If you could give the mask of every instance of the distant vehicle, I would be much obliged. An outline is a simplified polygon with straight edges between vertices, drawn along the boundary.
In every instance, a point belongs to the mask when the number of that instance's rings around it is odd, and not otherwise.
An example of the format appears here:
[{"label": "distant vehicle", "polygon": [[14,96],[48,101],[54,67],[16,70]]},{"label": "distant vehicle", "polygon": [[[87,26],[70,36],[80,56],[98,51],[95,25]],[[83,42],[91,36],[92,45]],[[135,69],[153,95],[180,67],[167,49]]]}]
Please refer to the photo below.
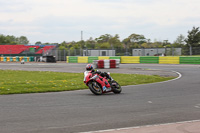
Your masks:
[{"label": "distant vehicle", "polygon": [[42,57],[45,62],[51,62],[56,63],[56,57],[54,56],[44,56]]}]

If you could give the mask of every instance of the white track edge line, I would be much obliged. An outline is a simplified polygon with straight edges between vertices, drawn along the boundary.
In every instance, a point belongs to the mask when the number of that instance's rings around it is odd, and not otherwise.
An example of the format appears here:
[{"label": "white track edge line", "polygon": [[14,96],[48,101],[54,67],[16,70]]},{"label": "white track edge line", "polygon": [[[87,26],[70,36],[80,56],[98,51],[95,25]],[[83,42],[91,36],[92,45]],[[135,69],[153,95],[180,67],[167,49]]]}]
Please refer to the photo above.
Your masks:
[{"label": "white track edge line", "polygon": [[181,73],[176,71],[171,71],[177,74],[178,76],[179,77],[169,80],[160,82],[148,83],[144,84],[132,85],[122,86],[124,87],[137,86],[143,85],[156,84],[169,82],[177,80],[181,78],[182,76],[182,74]]},{"label": "white track edge line", "polygon": [[182,124],[187,123],[200,122],[200,120],[193,120],[189,121],[185,121],[175,122],[170,123],[158,124],[148,125],[140,126],[130,127],[120,128],[112,129],[102,130],[94,131],[82,132],[78,132],[81,133],[100,133],[112,131],[117,131],[131,129],[135,129],[148,127],[155,126],[162,126],[176,124]]}]

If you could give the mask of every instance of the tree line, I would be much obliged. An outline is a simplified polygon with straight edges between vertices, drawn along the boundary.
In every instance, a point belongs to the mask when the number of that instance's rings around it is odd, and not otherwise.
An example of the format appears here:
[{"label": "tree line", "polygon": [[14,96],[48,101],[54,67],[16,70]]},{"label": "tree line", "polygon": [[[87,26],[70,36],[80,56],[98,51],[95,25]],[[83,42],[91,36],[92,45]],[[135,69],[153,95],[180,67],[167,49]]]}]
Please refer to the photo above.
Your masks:
[{"label": "tree line", "polygon": [[[126,38],[121,41],[120,41],[119,37],[120,38],[118,34],[114,35],[106,34],[94,39],[91,37],[87,40],[85,41],[83,40],[75,42],[76,41],[68,42],[64,41],[60,44],[56,43],[57,44],[59,49],[61,50],[66,49],[64,50],[84,49],[115,49],[124,48],[128,49],[137,48],[161,48],[166,47],[164,48],[177,47],[200,47],[200,34],[199,27],[193,27],[191,31],[188,31],[188,33],[187,37],[185,37],[181,34],[178,36],[176,40],[172,43],[168,42],[168,40],[158,41],[160,40],[154,40],[154,42],[147,38],[143,35],[133,33]],[[19,44],[28,44],[29,40],[24,36],[16,37],[12,35],[2,35],[1,33],[0,38],[0,45],[10,44],[14,45]],[[34,44],[51,44],[49,43],[43,43],[39,41]]]},{"label": "tree line", "polygon": [[27,37],[24,36],[16,37],[12,35],[6,35],[0,34],[0,45],[8,45],[9,43],[9,45],[24,44],[28,44],[29,42],[27,38]]}]

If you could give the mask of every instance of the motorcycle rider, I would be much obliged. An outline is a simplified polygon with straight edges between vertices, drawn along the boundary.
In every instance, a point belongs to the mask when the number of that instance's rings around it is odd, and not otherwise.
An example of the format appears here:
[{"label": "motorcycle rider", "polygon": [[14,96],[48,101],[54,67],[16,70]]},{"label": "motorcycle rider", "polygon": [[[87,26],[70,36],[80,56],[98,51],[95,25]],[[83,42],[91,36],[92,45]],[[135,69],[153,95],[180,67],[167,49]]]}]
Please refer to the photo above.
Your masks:
[{"label": "motorcycle rider", "polygon": [[[96,73],[103,77],[105,77],[111,81],[115,80],[106,72],[102,72],[99,70],[95,70],[92,64],[87,64],[86,66],[86,70],[89,71],[93,72],[91,73]],[[103,86],[103,91],[108,90],[108,91],[112,88],[107,88],[106,86]],[[105,84],[108,84],[106,81]]]}]

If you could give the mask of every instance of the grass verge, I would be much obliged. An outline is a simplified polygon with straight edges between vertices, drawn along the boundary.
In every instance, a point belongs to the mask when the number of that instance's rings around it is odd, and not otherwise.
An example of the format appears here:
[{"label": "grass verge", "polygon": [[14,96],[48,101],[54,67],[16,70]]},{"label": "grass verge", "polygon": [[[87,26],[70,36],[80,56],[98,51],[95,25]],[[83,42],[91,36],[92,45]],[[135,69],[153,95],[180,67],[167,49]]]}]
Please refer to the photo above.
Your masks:
[{"label": "grass verge", "polygon": [[[85,89],[89,88],[83,83],[83,73],[67,73],[55,72],[33,71],[29,71],[7,70],[0,70],[0,95],[11,94],[33,93],[50,92],[66,91],[75,90]],[[162,77],[155,75],[149,75],[127,74],[122,74],[112,73],[111,76],[117,81],[118,81],[121,86],[129,85],[133,85],[149,83],[158,82],[169,80],[175,78],[173,77]]]}]

